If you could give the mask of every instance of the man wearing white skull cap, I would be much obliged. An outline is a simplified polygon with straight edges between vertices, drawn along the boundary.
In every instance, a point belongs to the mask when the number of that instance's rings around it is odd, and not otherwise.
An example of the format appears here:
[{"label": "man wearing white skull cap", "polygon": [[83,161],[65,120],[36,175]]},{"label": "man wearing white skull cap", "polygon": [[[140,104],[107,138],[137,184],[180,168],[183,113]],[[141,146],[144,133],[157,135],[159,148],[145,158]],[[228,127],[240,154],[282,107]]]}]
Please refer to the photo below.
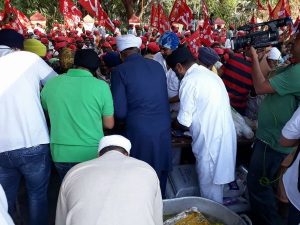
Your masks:
[{"label": "man wearing white skull cap", "polygon": [[140,47],[142,43],[142,39],[132,34],[127,34],[129,35],[124,35],[116,37],[117,47],[118,47],[118,51],[122,52],[124,50],[128,48],[137,47],[135,48],[140,48]]},{"label": "man wearing white skull cap", "polygon": [[132,35],[124,35],[116,38],[117,46],[120,52],[121,58],[124,62],[120,65],[116,67],[112,74],[111,84],[115,110],[115,119],[120,122],[125,122],[126,126],[125,135],[132,143],[131,156],[146,162],[152,166],[157,173],[160,180],[162,195],[164,196],[168,172],[171,168],[171,120],[169,111],[168,94],[167,89],[166,76],[162,66],[157,62],[153,60],[143,58],[140,53],[141,39]]},{"label": "man wearing white skull cap", "polygon": [[79,164],[72,168],[65,177],[61,187],[57,205],[56,218],[56,225],[80,225],[84,224],[95,225],[102,225],[115,224],[130,225],[134,224],[145,225],[163,225],[162,212],[162,200],[158,178],[154,170],[146,163],[128,156],[131,148],[131,142],[126,138],[119,135],[104,136],[99,143],[99,158]]}]

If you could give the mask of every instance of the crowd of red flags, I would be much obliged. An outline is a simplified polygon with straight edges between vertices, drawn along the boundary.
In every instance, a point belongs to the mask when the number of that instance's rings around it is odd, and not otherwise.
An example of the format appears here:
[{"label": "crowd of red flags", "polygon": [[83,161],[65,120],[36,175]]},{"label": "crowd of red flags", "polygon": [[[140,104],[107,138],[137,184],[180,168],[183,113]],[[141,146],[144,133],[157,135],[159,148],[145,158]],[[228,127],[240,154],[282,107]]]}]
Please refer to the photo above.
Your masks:
[{"label": "crowd of red flags", "polygon": [[4,9],[3,13],[2,14],[2,20],[0,21],[5,21],[5,25],[4,26],[5,28],[9,28],[17,30],[19,33],[24,34],[27,26],[29,25],[30,21],[23,13],[11,5],[10,0],[5,0]]},{"label": "crowd of red flags", "polygon": [[272,7],[269,1],[270,0],[266,0],[266,3],[267,7],[264,7],[261,2],[260,0],[257,0],[257,10],[266,10],[266,8],[268,9],[269,17],[270,20],[279,19],[277,18],[282,18],[286,17],[291,16],[291,8],[289,2],[289,0],[279,0],[276,6],[275,6],[273,10]]},{"label": "crowd of red flags", "polygon": [[100,2],[97,0],[92,0],[94,1],[88,0],[78,0],[79,4],[91,15],[98,19],[100,25],[104,26],[111,31],[114,31],[115,28],[114,25],[111,20],[107,14],[103,9]]},{"label": "crowd of red flags", "polygon": [[[150,26],[157,29],[161,33],[167,30],[169,30],[172,23],[181,23],[185,29],[188,30],[193,21],[193,13],[189,6],[187,5],[186,0],[175,0],[174,4],[170,13],[169,18],[166,14],[161,3],[152,3],[150,23]],[[209,11],[207,6],[205,0],[201,0],[202,12],[204,23],[202,27],[198,27],[192,35],[186,39],[186,42],[195,56],[197,55],[197,48],[202,44],[209,46],[212,42],[212,37],[211,39],[212,32],[209,20]],[[10,0],[5,0],[4,12],[0,12],[0,21],[7,27],[12,28],[23,34],[30,22],[28,18],[21,12],[11,5]],[[100,0],[78,0],[78,2],[87,12],[98,20],[99,24],[113,32],[115,30],[115,26],[107,14],[102,8]],[[288,0],[279,0],[273,10],[270,1],[266,0],[266,7],[262,4],[261,0],[257,0],[257,10],[268,10],[269,14],[269,19],[276,19],[291,16],[291,8]],[[72,0],[58,0],[60,11],[64,17],[65,24],[72,25],[77,24],[82,18],[82,12],[77,7]],[[300,23],[299,15],[297,19],[291,28],[289,33],[293,34]],[[254,13],[249,23],[256,23],[256,19]]]},{"label": "crowd of red flags", "polygon": [[150,25],[152,27],[157,28],[160,33],[162,33],[165,31],[170,29],[170,25],[168,17],[167,17],[161,4],[159,3],[155,4],[152,4],[151,12]]}]

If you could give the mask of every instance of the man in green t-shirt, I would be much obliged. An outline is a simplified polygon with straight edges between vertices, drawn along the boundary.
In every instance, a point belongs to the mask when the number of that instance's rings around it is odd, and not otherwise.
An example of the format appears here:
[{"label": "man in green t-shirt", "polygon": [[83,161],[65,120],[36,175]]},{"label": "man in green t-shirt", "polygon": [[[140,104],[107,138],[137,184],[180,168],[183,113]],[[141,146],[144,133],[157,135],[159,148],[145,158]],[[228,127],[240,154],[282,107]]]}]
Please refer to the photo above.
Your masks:
[{"label": "man in green t-shirt", "polygon": [[274,191],[274,187],[278,180],[278,172],[282,161],[288,153],[292,152],[292,148],[284,147],[280,146],[279,141],[282,129],[286,123],[291,117],[297,108],[300,95],[300,35],[295,40],[292,50],[295,63],[283,69],[277,71],[276,75],[269,79],[265,79],[260,69],[258,57],[254,48],[250,49],[253,61],[253,71],[252,75],[254,87],[257,94],[267,94],[260,107],[258,115],[258,128],[256,134],[256,140],[254,146],[254,151],[251,160],[248,175],[248,185],[250,201],[254,219],[258,222],[254,224],[273,225],[282,225],[282,220],[277,211],[277,200]]},{"label": "man in green t-shirt", "polygon": [[96,79],[93,75],[99,65],[99,59],[96,53],[90,49],[86,49],[77,51],[74,59],[75,69],[69,69],[67,73],[52,79],[46,84],[41,93],[41,99],[43,108],[49,115],[51,127],[50,137],[51,151],[52,157],[59,174],[62,179],[71,167],[80,162],[86,161],[97,157],[97,151],[99,140],[104,136],[102,127],[110,129],[114,127],[113,108],[113,102],[111,92],[109,86],[103,81]]}]

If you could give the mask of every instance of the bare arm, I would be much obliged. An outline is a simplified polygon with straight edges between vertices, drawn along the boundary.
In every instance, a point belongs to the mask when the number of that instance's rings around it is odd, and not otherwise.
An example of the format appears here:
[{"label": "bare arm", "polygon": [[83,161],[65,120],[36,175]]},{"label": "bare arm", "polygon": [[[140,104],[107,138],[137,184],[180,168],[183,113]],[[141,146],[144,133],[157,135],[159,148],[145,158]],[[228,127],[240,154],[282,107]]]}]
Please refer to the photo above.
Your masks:
[{"label": "bare arm", "polygon": [[284,146],[285,147],[290,147],[297,146],[299,144],[299,140],[297,139],[288,139],[283,136],[281,136],[280,141],[280,145]]},{"label": "bare arm", "polygon": [[112,129],[114,126],[114,117],[112,116],[103,116],[103,124],[104,128],[108,129]]},{"label": "bare arm", "polygon": [[256,51],[252,46],[250,49],[250,50],[252,57],[253,62],[252,63],[252,75],[253,83],[255,90],[257,94],[264,94],[275,93],[275,91],[270,84],[270,82],[266,79],[265,78],[262,72],[260,67],[260,63]]}]

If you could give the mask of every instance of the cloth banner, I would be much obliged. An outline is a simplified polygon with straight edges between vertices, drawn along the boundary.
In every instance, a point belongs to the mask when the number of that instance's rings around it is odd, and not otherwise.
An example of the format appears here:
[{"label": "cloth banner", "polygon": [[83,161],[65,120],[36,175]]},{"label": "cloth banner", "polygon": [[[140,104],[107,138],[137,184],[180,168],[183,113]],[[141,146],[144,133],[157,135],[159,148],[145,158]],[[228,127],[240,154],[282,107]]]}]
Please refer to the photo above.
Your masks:
[{"label": "cloth banner", "polygon": [[193,17],[192,11],[185,1],[183,0],[176,0],[171,11],[169,18],[170,23],[176,22],[182,24],[186,30],[187,28],[188,30],[188,26],[192,23]]},{"label": "cloth banner", "polygon": [[162,6],[160,5],[162,4],[158,4],[158,11],[157,9],[158,13],[158,28],[160,33],[164,33],[165,31],[170,30],[170,24],[168,18],[165,13]]},{"label": "cloth banner", "polygon": [[277,4],[273,10],[271,16],[272,19],[285,18],[283,17],[291,16],[291,11],[290,7],[289,0],[279,0]]},{"label": "cloth banner", "polygon": [[151,11],[150,22],[150,26],[153,27],[158,28],[158,7],[156,7],[156,6],[153,2],[152,4]]},{"label": "cloth banner", "polygon": [[11,6],[10,1],[11,0],[5,0],[4,11],[3,13],[2,24],[4,24],[3,28],[8,28],[13,29],[20,33],[24,35],[26,33],[27,27],[28,26],[30,25],[30,22],[28,18],[20,11],[14,7]]},{"label": "cloth banner", "polygon": [[74,26],[74,25],[79,23],[82,17],[82,13],[75,5],[71,0],[59,0],[60,12],[63,14],[65,23],[69,26]]},{"label": "cloth banner", "polygon": [[111,20],[103,9],[99,1],[97,0],[78,0],[79,4],[91,15],[97,18],[99,22],[100,25],[104,26],[108,29],[113,32],[115,28],[114,25]]}]

